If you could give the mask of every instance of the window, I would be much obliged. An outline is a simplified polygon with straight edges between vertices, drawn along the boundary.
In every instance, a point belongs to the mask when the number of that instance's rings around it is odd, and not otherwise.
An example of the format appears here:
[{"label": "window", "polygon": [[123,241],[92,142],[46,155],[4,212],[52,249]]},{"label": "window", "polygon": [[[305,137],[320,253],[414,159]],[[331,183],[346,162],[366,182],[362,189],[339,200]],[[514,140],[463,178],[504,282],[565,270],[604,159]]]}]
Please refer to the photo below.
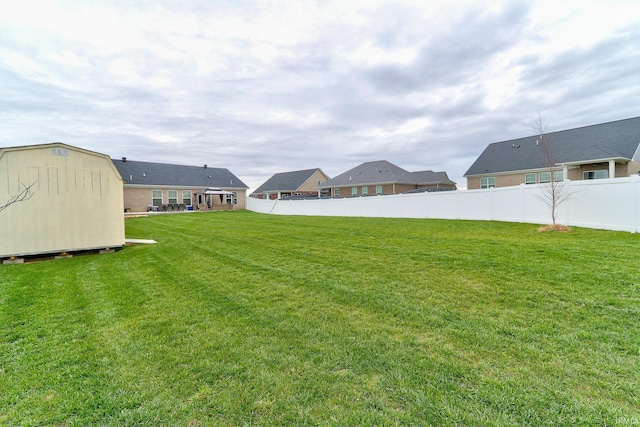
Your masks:
[{"label": "window", "polygon": [[182,203],[186,205],[191,205],[191,199],[192,195],[190,190],[182,190]]},{"label": "window", "polygon": [[51,151],[51,155],[58,156],[68,156],[69,154],[68,150],[63,148],[52,148]]},{"label": "window", "polygon": [[168,203],[171,204],[177,204],[178,202],[178,194],[177,190],[168,190]]},{"label": "window", "polygon": [[361,194],[364,195],[368,195],[368,187],[362,187]]},{"label": "window", "polygon": [[376,195],[381,195],[382,193],[382,186],[376,186]]},{"label": "window", "polygon": [[562,171],[554,171],[554,181],[563,181],[564,179],[564,172]]},{"label": "window", "polygon": [[529,173],[525,174],[525,184],[536,184],[536,174],[534,173]]},{"label": "window", "polygon": [[152,190],[152,205],[155,206],[161,206],[163,202],[162,191],[163,190]]},{"label": "window", "polygon": [[335,196],[339,196],[339,188],[334,188],[333,191],[333,195]]},{"label": "window", "polygon": [[587,171],[583,172],[583,179],[587,180],[590,179],[607,179],[608,177],[608,171],[606,170],[598,170],[594,171]]},{"label": "window", "polygon": [[551,181],[551,173],[549,172],[540,172],[539,175],[539,182],[542,183],[547,183]]},{"label": "window", "polygon": [[482,177],[481,180],[481,188],[484,189],[491,188],[495,188],[495,177]]},{"label": "window", "polygon": [[[232,194],[227,194],[226,197],[226,203],[229,205],[233,204],[236,205],[238,204],[237,192],[232,192]],[[281,196],[283,197],[288,197],[291,195],[289,194],[285,195]]]},{"label": "window", "polygon": [[358,191],[357,187],[352,187],[352,191],[351,192],[352,196],[356,196],[358,195]]}]

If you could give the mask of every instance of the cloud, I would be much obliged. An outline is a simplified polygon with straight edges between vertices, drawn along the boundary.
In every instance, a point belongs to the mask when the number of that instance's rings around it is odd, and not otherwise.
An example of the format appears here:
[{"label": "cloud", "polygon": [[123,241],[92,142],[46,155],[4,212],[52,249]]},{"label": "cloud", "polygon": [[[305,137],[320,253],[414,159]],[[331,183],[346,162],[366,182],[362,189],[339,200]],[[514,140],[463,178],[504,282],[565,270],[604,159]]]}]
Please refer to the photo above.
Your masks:
[{"label": "cloud", "polygon": [[510,3],[502,10],[487,12],[481,10],[473,9],[449,23],[447,27],[431,33],[426,29],[426,41],[421,45],[416,58],[408,67],[392,64],[373,67],[370,71],[370,80],[378,90],[400,95],[416,91],[422,91],[464,84],[481,68],[489,66],[493,56],[517,43],[518,33],[522,32],[523,22],[527,15],[527,8],[517,3]]},{"label": "cloud", "polygon": [[609,2],[605,5],[547,1],[482,3],[405,1],[299,2],[290,1],[140,2],[78,3],[58,0],[13,5],[0,18],[0,146],[61,141],[118,157],[140,160],[227,167],[254,188],[276,172],[320,167],[332,177],[364,161],[387,159],[408,170],[446,170],[451,178],[464,186],[462,175],[488,143],[522,136],[528,132],[520,123],[540,112],[560,129],[637,116],[637,65],[640,61],[636,10],[629,2]]}]

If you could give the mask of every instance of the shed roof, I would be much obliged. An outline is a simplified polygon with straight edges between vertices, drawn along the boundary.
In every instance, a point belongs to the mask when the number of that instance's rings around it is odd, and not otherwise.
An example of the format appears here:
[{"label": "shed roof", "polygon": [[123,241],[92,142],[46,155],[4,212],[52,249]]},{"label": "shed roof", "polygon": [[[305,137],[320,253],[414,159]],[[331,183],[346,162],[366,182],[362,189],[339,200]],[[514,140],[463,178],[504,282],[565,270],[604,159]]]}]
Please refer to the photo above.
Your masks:
[{"label": "shed roof", "polygon": [[203,187],[207,188],[211,187],[230,188],[249,188],[238,177],[225,168],[221,168],[198,166],[191,166],[123,160],[113,160],[113,163],[120,172],[127,185],[141,185],[145,186],[162,185],[170,185],[184,187]]},{"label": "shed roof", "polygon": [[318,171],[322,172],[320,168],[312,168],[314,169],[309,169],[277,173],[272,176],[254,191],[254,193],[260,193],[278,191],[294,191],[300,188],[312,175]]},{"label": "shed roof", "polygon": [[[548,133],[549,147],[552,160],[555,165],[595,161],[616,160],[640,160],[640,117],[633,118]],[[532,136],[489,144],[464,175],[467,176],[538,169],[549,166],[541,146],[535,142],[539,140],[540,135]]]},{"label": "shed roof", "polygon": [[434,172],[430,170],[415,172],[410,172],[386,160],[380,160],[378,161],[366,162],[335,177],[321,184],[322,188],[358,185],[371,185],[397,183],[403,183],[419,185],[427,185],[440,184],[455,185],[455,182],[451,181],[445,172]]},{"label": "shed roof", "polygon": [[18,151],[25,151],[43,149],[62,149],[55,154],[64,156],[65,154],[64,150],[70,150],[102,158],[109,161],[107,163],[113,171],[115,175],[121,178],[119,171],[115,166],[108,155],[79,147],[60,142],[53,142],[49,143],[19,146],[0,147],[0,158],[5,152]]}]

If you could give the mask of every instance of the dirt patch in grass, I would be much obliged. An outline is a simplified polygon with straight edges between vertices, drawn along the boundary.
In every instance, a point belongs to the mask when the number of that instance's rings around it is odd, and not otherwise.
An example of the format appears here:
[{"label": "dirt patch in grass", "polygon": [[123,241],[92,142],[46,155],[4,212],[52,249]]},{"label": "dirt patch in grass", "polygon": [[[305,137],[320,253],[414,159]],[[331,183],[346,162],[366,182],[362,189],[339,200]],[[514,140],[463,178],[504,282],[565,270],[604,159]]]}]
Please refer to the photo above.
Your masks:
[{"label": "dirt patch in grass", "polygon": [[540,232],[569,232],[573,229],[570,227],[564,225],[554,224],[556,225],[551,224],[549,225],[543,226],[536,229]]}]

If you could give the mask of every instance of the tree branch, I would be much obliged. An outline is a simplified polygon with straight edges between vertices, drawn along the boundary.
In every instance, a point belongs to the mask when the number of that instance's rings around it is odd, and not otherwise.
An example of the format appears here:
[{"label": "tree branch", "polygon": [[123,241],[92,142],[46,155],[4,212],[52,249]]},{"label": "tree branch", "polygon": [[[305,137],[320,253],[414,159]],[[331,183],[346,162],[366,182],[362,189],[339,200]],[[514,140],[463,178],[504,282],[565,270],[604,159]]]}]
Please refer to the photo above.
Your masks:
[{"label": "tree branch", "polygon": [[552,140],[549,131],[548,121],[544,120],[539,113],[537,118],[533,118],[522,124],[537,132],[536,146],[541,150],[541,155],[543,159],[545,167],[549,176],[549,182],[540,183],[541,195],[537,198],[544,202],[550,210],[551,214],[552,224],[556,225],[556,211],[558,206],[571,197],[572,193],[568,192],[565,184],[567,178],[565,175],[561,181],[557,181],[555,177],[555,172],[558,168],[556,163]]},{"label": "tree branch", "polygon": [[24,201],[29,200],[33,196],[33,192],[31,190],[33,186],[38,182],[36,181],[31,184],[27,186],[23,184],[24,189],[21,192],[14,196],[10,197],[4,205],[0,205],[0,212],[7,208],[13,204]]}]

